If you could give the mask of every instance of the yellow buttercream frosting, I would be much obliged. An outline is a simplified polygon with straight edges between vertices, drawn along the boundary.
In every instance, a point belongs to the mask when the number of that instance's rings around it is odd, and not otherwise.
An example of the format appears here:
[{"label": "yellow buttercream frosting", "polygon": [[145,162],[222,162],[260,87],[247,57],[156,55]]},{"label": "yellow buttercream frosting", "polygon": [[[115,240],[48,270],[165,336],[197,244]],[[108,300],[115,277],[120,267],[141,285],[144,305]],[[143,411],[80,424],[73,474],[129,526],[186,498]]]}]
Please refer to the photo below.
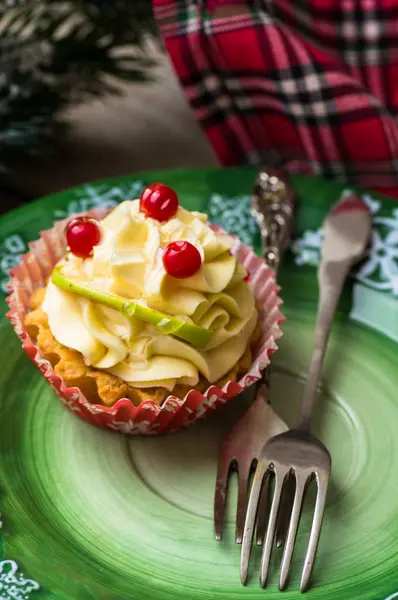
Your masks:
[{"label": "yellow buttercream frosting", "polygon": [[[183,316],[186,320],[212,332],[208,344],[202,349],[169,335],[163,335],[154,327],[133,318],[128,319],[118,311],[61,289],[50,282],[47,287],[43,308],[48,317],[49,327],[58,342],[81,353],[86,364],[118,376],[134,387],[163,387],[172,391],[176,384],[197,385],[200,374],[211,383],[217,381],[233,368],[245,352],[257,323],[257,314],[252,287],[244,281],[246,270],[230,252],[235,242],[229,235],[215,233],[208,225],[206,215],[179,208],[175,216],[164,224],[140,213],[138,200],[123,202],[100,222],[101,242],[94,248],[92,258],[80,259],[69,252],[61,262],[64,276],[77,277],[92,287],[122,296],[168,314]],[[194,276],[184,279],[175,279],[166,273],[162,259],[163,249],[169,242],[186,239],[197,248],[202,258],[202,267]]]}]

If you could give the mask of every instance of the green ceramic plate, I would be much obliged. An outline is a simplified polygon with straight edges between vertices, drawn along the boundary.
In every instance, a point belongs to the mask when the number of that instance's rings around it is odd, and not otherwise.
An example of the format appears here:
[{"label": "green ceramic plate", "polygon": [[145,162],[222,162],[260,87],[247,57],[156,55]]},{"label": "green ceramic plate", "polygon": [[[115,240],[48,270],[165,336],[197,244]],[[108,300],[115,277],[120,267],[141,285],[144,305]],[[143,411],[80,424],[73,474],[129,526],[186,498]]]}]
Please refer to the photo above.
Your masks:
[{"label": "green ceramic plate", "polygon": [[[0,323],[1,366],[0,371],[0,497],[2,526],[0,536],[0,598],[19,600],[122,600],[224,600],[280,598],[276,583],[280,552],[275,550],[269,588],[263,592],[258,583],[259,554],[254,558],[250,584],[244,589],[239,583],[239,548],[233,541],[235,487],[232,483],[225,540],[219,544],[213,538],[212,507],[218,443],[223,432],[245,402],[241,397],[205,423],[166,438],[128,438],[89,426],[64,409],[24,353],[11,327],[2,315]],[[372,252],[347,286],[340,307],[327,357],[322,394],[315,420],[316,431],[331,450],[334,463],[326,516],[310,596],[324,600],[393,600],[398,594],[398,204],[376,195],[365,197],[374,214],[374,234]],[[0,218],[0,266],[3,285],[8,270],[31,241],[56,218],[100,204],[111,204],[138,194],[144,181],[160,180],[176,188],[187,208],[208,211],[212,219],[257,246],[259,235],[250,217],[248,195],[256,173],[249,169],[222,171],[164,172],[103,182],[56,194]],[[273,406],[290,423],[294,422],[310,352],[317,298],[316,270],[322,233],[319,228],[330,204],[337,200],[344,190],[342,185],[300,176],[293,180],[299,200],[296,239],[279,275],[287,318],[283,339],[273,361],[271,382]],[[298,585],[312,506],[305,508],[290,586],[283,596],[287,600],[299,599]]]}]

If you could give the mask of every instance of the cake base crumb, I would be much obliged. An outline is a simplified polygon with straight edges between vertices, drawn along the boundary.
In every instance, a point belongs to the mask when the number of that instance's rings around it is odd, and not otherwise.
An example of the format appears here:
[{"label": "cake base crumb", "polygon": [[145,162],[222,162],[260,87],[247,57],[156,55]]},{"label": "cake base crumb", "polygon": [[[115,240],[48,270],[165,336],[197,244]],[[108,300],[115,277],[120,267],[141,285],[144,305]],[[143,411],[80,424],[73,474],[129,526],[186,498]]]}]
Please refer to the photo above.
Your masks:
[{"label": "cake base crumb", "polygon": [[[161,405],[170,394],[183,399],[192,387],[178,384],[171,393],[162,387],[144,388],[133,387],[118,377],[86,365],[82,356],[79,352],[66,347],[59,343],[54,337],[49,327],[47,316],[40,307],[44,299],[45,289],[41,288],[33,293],[30,301],[31,311],[26,315],[25,324],[28,333],[37,346],[42,357],[50,362],[56,375],[60,377],[68,387],[75,387],[80,389],[89,402],[112,407],[119,399],[128,398],[136,407],[146,401],[152,401]],[[252,358],[250,348],[248,348],[236,366],[214,385],[221,388],[229,381],[235,381],[250,368]],[[207,380],[201,377],[195,389],[203,393],[211,385]]]}]

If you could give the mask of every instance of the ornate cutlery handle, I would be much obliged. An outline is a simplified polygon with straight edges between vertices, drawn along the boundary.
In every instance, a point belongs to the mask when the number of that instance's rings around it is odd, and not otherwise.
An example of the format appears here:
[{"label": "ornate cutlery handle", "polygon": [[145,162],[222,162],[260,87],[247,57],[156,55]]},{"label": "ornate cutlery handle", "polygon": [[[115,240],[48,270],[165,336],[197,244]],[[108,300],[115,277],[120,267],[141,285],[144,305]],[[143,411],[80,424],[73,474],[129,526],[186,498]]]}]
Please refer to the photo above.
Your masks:
[{"label": "ornate cutlery handle", "polygon": [[271,167],[265,167],[260,172],[255,182],[252,199],[252,213],[259,226],[262,240],[263,255],[270,267],[277,271],[282,253],[288,245],[292,227],[294,200],[294,193],[287,176],[282,170]]},{"label": "ornate cutlery handle", "polygon": [[[279,266],[281,255],[288,245],[292,229],[294,201],[294,193],[287,176],[282,170],[271,167],[265,167],[259,172],[254,186],[252,198],[252,213],[260,228],[263,255],[269,266],[276,272]],[[277,546],[282,545],[286,539],[290,521],[295,489],[292,480],[288,479],[281,502],[281,508],[277,528]],[[260,382],[268,384],[268,369],[265,369]]]}]

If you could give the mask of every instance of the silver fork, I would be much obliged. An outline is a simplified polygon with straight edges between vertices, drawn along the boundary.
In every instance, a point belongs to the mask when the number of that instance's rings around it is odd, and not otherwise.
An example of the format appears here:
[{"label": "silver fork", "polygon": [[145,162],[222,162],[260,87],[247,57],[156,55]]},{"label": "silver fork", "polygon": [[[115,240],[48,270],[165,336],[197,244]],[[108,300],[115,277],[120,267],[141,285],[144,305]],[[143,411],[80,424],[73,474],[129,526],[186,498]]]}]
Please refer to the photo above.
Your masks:
[{"label": "silver fork", "polygon": [[[238,498],[236,520],[236,542],[241,543],[246,513],[250,472],[255,465],[265,441],[272,436],[287,430],[287,426],[273,411],[268,404],[268,389],[266,383],[266,374],[264,374],[254,401],[248,410],[225,435],[219,457],[214,503],[214,526],[216,539],[221,541],[229,476],[232,464],[236,467],[238,474]],[[293,191],[285,174],[275,168],[264,168],[259,174],[255,183],[252,200],[252,212],[260,227],[264,257],[275,271],[278,266],[281,253],[287,244],[291,227],[293,208]],[[262,544],[265,528],[265,518],[268,499],[268,490],[264,489],[260,522],[257,531],[257,544]],[[283,542],[288,520],[281,518],[279,522],[278,534],[278,546]]]},{"label": "silver fork", "polygon": [[297,427],[268,440],[261,452],[250,493],[244,530],[241,557],[241,582],[246,584],[255,525],[264,481],[269,479],[272,472],[275,476],[274,491],[262,553],[260,579],[262,587],[266,585],[282,492],[286,478],[295,474],[295,492],[292,512],[282,559],[278,589],[283,589],[286,584],[299,524],[305,490],[312,477],[317,481],[317,494],[310,536],[301,579],[300,591],[305,591],[309,584],[318,545],[331,467],[331,458],[327,448],[310,432],[310,419],[317,395],[317,389],[333,319],[344,283],[351,268],[364,254],[371,231],[371,219],[367,207],[361,200],[343,199],[335,207],[325,221],[321,264],[318,271],[320,293],[315,332],[315,341]]}]

